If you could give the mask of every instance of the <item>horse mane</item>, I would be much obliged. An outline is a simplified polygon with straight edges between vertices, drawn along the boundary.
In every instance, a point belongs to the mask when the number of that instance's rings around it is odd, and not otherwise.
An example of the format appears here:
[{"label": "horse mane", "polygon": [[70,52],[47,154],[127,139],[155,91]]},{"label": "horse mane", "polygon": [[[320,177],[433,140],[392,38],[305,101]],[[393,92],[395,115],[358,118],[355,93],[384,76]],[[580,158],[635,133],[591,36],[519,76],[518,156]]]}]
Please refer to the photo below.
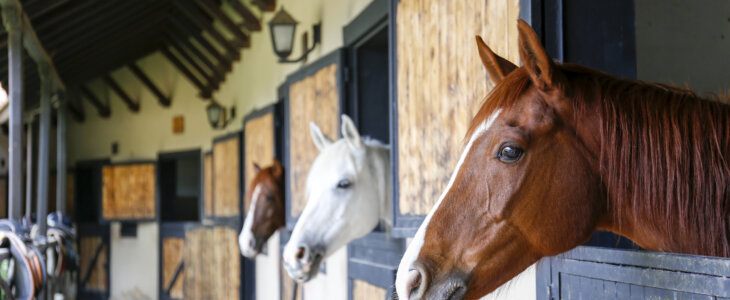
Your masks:
[{"label": "horse mane", "polygon": [[[623,79],[585,67],[569,63],[556,65],[556,69],[566,78],[559,83],[567,101],[572,101],[575,115],[586,112],[590,109],[598,114],[600,124],[600,173],[609,195],[609,210],[618,226],[634,223],[641,227],[636,230],[652,229],[648,232],[662,232],[670,240],[658,250],[668,250],[685,253],[730,257],[730,163],[727,157],[730,153],[730,105],[725,104],[727,96],[710,95],[704,98],[689,90],[662,84]],[[490,93],[475,117],[466,135],[468,139],[480,124],[497,109],[511,107],[532,84],[526,68],[519,68],[506,77]],[[680,245],[691,245],[686,250]]]}]

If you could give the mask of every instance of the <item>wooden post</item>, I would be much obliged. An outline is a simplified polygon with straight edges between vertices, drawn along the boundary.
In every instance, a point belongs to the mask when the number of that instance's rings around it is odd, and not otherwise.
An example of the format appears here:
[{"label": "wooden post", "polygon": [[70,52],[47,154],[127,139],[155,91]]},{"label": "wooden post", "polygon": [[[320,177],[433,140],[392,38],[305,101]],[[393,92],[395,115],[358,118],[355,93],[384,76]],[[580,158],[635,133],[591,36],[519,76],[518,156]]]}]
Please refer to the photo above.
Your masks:
[{"label": "wooden post", "polygon": [[57,180],[56,195],[56,211],[66,215],[66,179],[67,175],[66,152],[66,136],[67,104],[67,99],[59,99],[58,103],[59,103],[57,111],[57,172],[56,176]]},{"label": "wooden post", "polygon": [[22,110],[23,104],[22,77],[22,31],[20,9],[17,7],[3,5],[2,9],[3,23],[8,33],[8,37],[9,103],[9,172],[8,176],[9,184],[9,199],[8,215],[11,220],[20,221],[21,217],[22,193],[22,155],[23,135]]}]

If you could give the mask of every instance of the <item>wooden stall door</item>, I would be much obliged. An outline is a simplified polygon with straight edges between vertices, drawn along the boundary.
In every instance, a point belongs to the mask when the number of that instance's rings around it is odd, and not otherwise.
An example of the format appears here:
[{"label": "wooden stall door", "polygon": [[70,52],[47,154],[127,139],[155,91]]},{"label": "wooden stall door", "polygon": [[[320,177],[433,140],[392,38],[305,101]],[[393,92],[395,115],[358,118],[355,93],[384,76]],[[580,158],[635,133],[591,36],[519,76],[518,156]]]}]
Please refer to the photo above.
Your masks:
[{"label": "wooden stall door", "polygon": [[170,222],[160,224],[160,252],[161,278],[160,293],[159,297],[161,300],[180,299],[184,299],[184,284],[185,272],[184,255],[186,243],[185,238],[186,227],[196,226],[197,223],[189,222]]},{"label": "wooden stall door", "polygon": [[205,185],[204,218],[219,221],[234,223],[240,222],[241,210],[241,167],[240,163],[241,159],[241,133],[237,132],[216,139],[214,140],[212,153],[211,157],[206,155],[204,163],[205,173]]},{"label": "wooden stall door", "polygon": [[397,104],[390,113],[395,123],[391,135],[394,139],[392,148],[396,175],[394,195],[396,215],[393,234],[400,237],[412,236],[445,187],[461,153],[464,136],[472,118],[492,86],[479,58],[474,37],[479,34],[495,52],[519,65],[517,22],[520,0],[493,1],[447,0],[402,0],[392,2],[391,14],[396,25],[391,32],[395,37],[396,64],[395,79],[396,93],[392,96]]},{"label": "wooden stall door", "polygon": [[108,224],[80,223],[78,227],[77,247],[80,260],[80,268],[77,279],[78,285],[77,295],[78,299],[108,299],[109,295],[109,256],[110,252],[109,241],[110,228]]},{"label": "wooden stall door", "polygon": [[[582,246],[563,254],[542,260],[538,269],[538,291],[545,290],[549,292],[537,294],[537,300],[563,299],[730,299],[730,259],[665,253],[611,249],[595,247]],[[543,287],[540,276],[546,277],[551,284]]]},{"label": "wooden stall door", "polygon": [[338,139],[340,113],[343,99],[342,82],[343,50],[336,51],[303,68],[287,78],[286,100],[285,107],[286,120],[285,131],[286,146],[287,200],[287,226],[293,229],[294,223],[306,205],[305,190],[306,179],[310,168],[319,151],[311,140],[310,127],[310,121],[316,123],[325,135],[334,140]]},{"label": "wooden stall door", "polygon": [[185,246],[183,252],[185,268],[183,288],[183,295],[185,299],[241,299],[242,292],[241,277],[242,258],[237,243],[237,229],[225,226],[198,226],[187,228],[185,235]]},{"label": "wooden stall door", "polygon": [[143,163],[128,163],[103,166],[102,173],[103,180],[102,207],[102,218],[106,220],[147,221],[155,220],[157,216],[156,166],[154,162],[147,162]]},{"label": "wooden stall door", "polygon": [[395,275],[406,245],[404,239],[389,238],[388,233],[375,231],[364,237],[353,241],[348,246],[348,262],[349,292],[349,300],[355,300],[359,299],[366,300],[375,299],[379,300],[386,299],[392,294],[395,281]]},{"label": "wooden stall door", "polygon": [[262,169],[272,164],[275,157],[275,114],[274,105],[269,107],[253,112],[244,119],[244,183],[244,194],[245,200],[244,207],[244,211],[250,210],[250,193],[251,183],[255,175],[254,164],[258,164]]}]

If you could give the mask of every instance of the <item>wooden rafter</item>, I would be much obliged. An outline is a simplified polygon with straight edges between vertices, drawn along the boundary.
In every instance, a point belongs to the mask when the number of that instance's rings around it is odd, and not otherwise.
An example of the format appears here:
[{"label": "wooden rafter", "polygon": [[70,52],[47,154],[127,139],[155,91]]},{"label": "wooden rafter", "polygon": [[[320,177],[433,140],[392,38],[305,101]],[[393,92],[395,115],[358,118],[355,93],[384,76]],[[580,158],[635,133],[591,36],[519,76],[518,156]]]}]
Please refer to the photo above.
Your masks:
[{"label": "wooden rafter", "polygon": [[103,81],[119,96],[121,100],[125,102],[125,103],[132,112],[139,112],[140,107],[139,102],[133,100],[121,87],[111,76],[107,74],[102,77]]},{"label": "wooden rafter", "polygon": [[127,66],[130,70],[149,90],[157,97],[160,104],[165,107],[169,107],[171,103],[171,99],[163,94],[152,81],[144,72],[144,71],[137,66],[135,62],[130,62]]},{"label": "wooden rafter", "polygon": [[216,3],[211,0],[198,0],[201,2],[196,2],[202,7],[208,10],[212,15],[212,16],[223,24],[238,40],[242,42],[244,47],[249,47],[250,43],[250,39],[248,35],[241,30],[230,18]]},{"label": "wooden rafter", "polygon": [[261,24],[257,17],[245,6],[238,0],[225,1],[243,18],[243,26],[247,29],[251,31],[261,31]]},{"label": "wooden rafter", "polygon": [[201,91],[201,95],[206,98],[210,97],[211,93],[210,89],[197,77],[179,60],[167,47],[164,47],[160,50],[167,59],[181,72]]},{"label": "wooden rafter", "polygon": [[109,105],[101,102],[92,91],[88,89],[85,85],[81,85],[79,88],[83,95],[94,105],[98,112],[101,117],[108,118],[110,115],[110,110]]},{"label": "wooden rafter", "polygon": [[200,32],[196,32],[193,28],[186,26],[183,22],[179,21],[176,17],[171,17],[170,22],[173,28],[171,30],[176,32],[181,35],[186,36],[190,36],[210,54],[218,60],[220,64],[224,65],[226,72],[231,70],[231,65],[234,59],[226,55],[224,55],[207,40]]},{"label": "wooden rafter", "polygon": [[252,0],[252,4],[258,7],[262,11],[272,12],[275,11],[276,7],[276,0]]}]

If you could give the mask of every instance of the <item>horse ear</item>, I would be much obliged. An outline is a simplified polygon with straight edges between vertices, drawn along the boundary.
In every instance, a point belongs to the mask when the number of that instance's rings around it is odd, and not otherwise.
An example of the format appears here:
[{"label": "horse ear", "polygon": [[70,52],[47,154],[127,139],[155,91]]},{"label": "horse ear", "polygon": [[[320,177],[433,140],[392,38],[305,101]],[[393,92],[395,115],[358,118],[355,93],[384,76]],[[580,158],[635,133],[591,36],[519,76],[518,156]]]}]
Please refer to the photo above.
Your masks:
[{"label": "horse ear", "polygon": [[256,163],[254,161],[253,166],[255,173],[259,173],[261,171],[261,167]]},{"label": "horse ear", "polygon": [[519,42],[519,49],[520,57],[523,63],[531,77],[534,84],[543,91],[547,91],[553,88],[554,84],[554,75],[555,65],[542,46],[534,30],[523,19],[518,20]]},{"label": "horse ear", "polygon": [[507,75],[517,68],[516,65],[504,58],[496,54],[486,45],[481,36],[477,35],[476,39],[479,55],[484,66],[488,73],[491,80],[495,85],[499,82]]},{"label": "horse ear", "polygon": [[341,117],[342,123],[341,130],[343,136],[346,140],[353,148],[357,149],[362,146],[361,141],[360,135],[353,121],[347,115],[343,114]]},{"label": "horse ear", "polygon": [[325,136],[320,129],[314,122],[310,122],[310,131],[312,139],[316,147],[321,151],[331,144],[332,144],[332,140]]},{"label": "horse ear", "polygon": [[283,167],[278,160],[274,159],[273,162],[272,174],[275,178],[279,178],[282,176],[283,172]]}]

